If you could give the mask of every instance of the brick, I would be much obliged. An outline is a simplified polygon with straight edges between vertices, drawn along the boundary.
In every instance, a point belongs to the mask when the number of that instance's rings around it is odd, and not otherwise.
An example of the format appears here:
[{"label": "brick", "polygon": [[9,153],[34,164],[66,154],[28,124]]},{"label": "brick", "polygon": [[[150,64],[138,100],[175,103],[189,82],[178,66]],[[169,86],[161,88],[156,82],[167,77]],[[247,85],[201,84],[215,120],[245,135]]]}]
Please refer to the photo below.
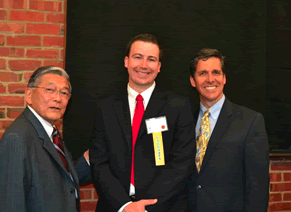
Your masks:
[{"label": "brick", "polygon": [[7,108],[7,117],[10,118],[14,118],[14,119],[16,118],[23,112],[24,108]]},{"label": "brick", "polygon": [[92,199],[92,190],[80,190],[80,197],[83,201],[84,200]]},{"label": "brick", "polygon": [[278,182],[282,181],[282,173],[270,173],[270,182]]},{"label": "brick", "polygon": [[61,24],[60,28],[61,26],[60,35],[64,35],[65,33],[65,26],[66,25],[62,24]]},{"label": "brick", "polygon": [[16,23],[0,22],[0,32],[17,33],[23,33],[24,31],[24,24]]},{"label": "brick", "polygon": [[22,106],[23,108],[24,104],[24,97],[16,96],[0,96],[0,106]]},{"label": "brick", "polygon": [[271,183],[270,187],[270,191],[272,192],[281,191],[291,191],[291,183],[279,183],[273,184],[275,183]]},{"label": "brick", "polygon": [[4,10],[0,10],[0,20],[6,20],[7,18],[7,12]]},{"label": "brick", "polygon": [[98,200],[99,198],[99,196],[95,188],[93,191],[93,196],[94,194],[93,198],[94,200]]},{"label": "brick", "polygon": [[20,80],[19,75],[11,72],[0,72],[0,81],[5,82],[19,82]]},{"label": "brick", "polygon": [[4,35],[0,35],[0,45],[4,45],[5,41],[5,36]]},{"label": "brick", "polygon": [[288,171],[286,170],[291,170],[291,162],[280,162],[276,163],[278,162],[273,162],[271,165],[271,170],[283,170]]},{"label": "brick", "polygon": [[269,195],[269,202],[275,202],[282,201],[282,194],[280,193],[273,193]]},{"label": "brick", "polygon": [[291,210],[291,203],[270,203],[269,205],[269,209],[268,211],[272,212],[271,211],[275,212],[287,210]]},{"label": "brick", "polygon": [[6,118],[5,117],[5,108],[0,108],[0,119]]},{"label": "brick", "polygon": [[41,37],[39,36],[7,36],[7,45],[16,46],[40,46],[41,44]]},{"label": "brick", "polygon": [[291,181],[291,173],[283,173],[284,181]]},{"label": "brick", "polygon": [[41,61],[31,60],[10,60],[8,61],[10,70],[16,71],[23,70],[35,70],[41,66]]},{"label": "brick", "polygon": [[11,125],[13,121],[0,121],[0,130],[5,130]]},{"label": "brick", "polygon": [[44,50],[36,49],[27,49],[26,57],[27,56],[29,58],[42,58],[57,59],[59,56],[59,50],[55,49]]},{"label": "brick", "polygon": [[9,18],[9,20],[14,21],[23,21],[40,22],[44,22],[44,14],[43,12],[25,11],[18,11],[12,10],[14,11],[10,11]]},{"label": "brick", "polygon": [[25,90],[27,86],[26,84],[9,84],[8,87],[8,92],[11,93],[15,93],[24,94],[25,92]]},{"label": "brick", "polygon": [[56,47],[63,47],[64,45],[64,36],[60,37],[56,37],[46,36],[43,38],[43,46]]},{"label": "brick", "polygon": [[94,186],[92,182],[89,183],[85,184],[84,184],[79,187],[81,191],[81,189],[88,189],[93,188],[94,190]]},{"label": "brick", "polygon": [[0,59],[0,69],[6,69],[6,60],[4,59]]},{"label": "brick", "polygon": [[0,84],[0,93],[6,93],[6,87],[4,85]]},{"label": "brick", "polygon": [[65,57],[65,53],[64,49],[61,49],[60,52],[60,58],[62,61]]},{"label": "brick", "polygon": [[46,15],[46,22],[59,23],[65,23],[65,15],[63,14],[50,13]]},{"label": "brick", "polygon": [[62,4],[61,2],[47,1],[30,1],[29,5],[30,9],[37,10],[47,11],[60,12],[62,11]]},{"label": "brick", "polygon": [[28,23],[26,27],[26,32],[29,34],[50,34],[59,35],[60,33],[60,26],[55,24],[38,24]]},{"label": "brick", "polygon": [[7,47],[0,47],[0,58],[1,56],[4,57],[24,57],[24,50],[23,48]]},{"label": "brick", "polygon": [[27,7],[27,0],[1,0],[0,3],[0,8],[13,9],[26,9]]},{"label": "brick", "polygon": [[283,196],[283,200],[286,201],[291,201],[291,193],[284,193]]},{"label": "brick", "polygon": [[81,211],[95,211],[97,205],[97,201],[92,201],[88,202],[81,202]]},{"label": "brick", "polygon": [[64,62],[49,61],[45,61],[44,64],[44,66],[54,66],[64,68]]},{"label": "brick", "polygon": [[30,78],[33,73],[33,71],[31,72],[24,72],[23,78],[24,76],[24,81],[27,83],[28,82]]}]

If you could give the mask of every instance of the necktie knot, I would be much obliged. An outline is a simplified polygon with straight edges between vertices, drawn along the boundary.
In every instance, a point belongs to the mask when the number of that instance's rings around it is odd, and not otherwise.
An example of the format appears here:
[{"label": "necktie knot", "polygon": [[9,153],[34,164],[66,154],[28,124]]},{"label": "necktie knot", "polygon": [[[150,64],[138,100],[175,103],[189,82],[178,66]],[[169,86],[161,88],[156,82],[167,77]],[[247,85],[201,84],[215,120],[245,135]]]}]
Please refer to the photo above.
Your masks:
[{"label": "necktie knot", "polygon": [[207,109],[204,113],[205,118],[206,117],[209,117],[210,115],[210,111],[208,110]]},{"label": "necktie knot", "polygon": [[142,95],[138,94],[136,98],[136,101],[143,101],[143,99]]}]

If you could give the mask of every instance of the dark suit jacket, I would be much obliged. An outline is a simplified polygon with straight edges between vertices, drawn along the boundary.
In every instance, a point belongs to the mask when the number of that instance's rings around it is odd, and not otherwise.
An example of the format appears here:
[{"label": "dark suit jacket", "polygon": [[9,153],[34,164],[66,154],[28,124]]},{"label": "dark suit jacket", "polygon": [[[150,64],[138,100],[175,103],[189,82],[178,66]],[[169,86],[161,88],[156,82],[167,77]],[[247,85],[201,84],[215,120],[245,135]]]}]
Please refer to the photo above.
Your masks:
[{"label": "dark suit jacket", "polygon": [[[196,145],[193,141],[194,135],[194,124],[190,104],[188,100],[171,92],[155,88],[145,111],[135,146],[135,192],[136,200],[158,198],[158,203],[152,206],[148,206],[146,210],[159,212],[168,211],[172,211],[176,212],[186,210],[182,200],[178,201],[185,189],[185,178],[189,176],[190,166],[192,166]],[[94,128],[95,133],[90,151],[91,170],[93,181],[99,195],[96,211],[109,211],[116,212],[127,202],[131,201],[129,195],[129,191],[131,167],[132,136],[130,114],[128,102],[128,95],[126,91],[122,94],[105,100],[98,109],[98,114]],[[165,157],[165,166],[156,166],[155,163],[152,134],[147,134],[145,120],[149,118],[159,117],[166,116],[169,131],[162,132]]]},{"label": "dark suit jacket", "polygon": [[[197,171],[195,168],[192,180],[189,184],[189,196],[188,200],[190,211],[205,212],[211,211],[220,212],[266,212],[268,204],[269,178],[269,148],[267,136],[265,129],[264,120],[262,115],[252,110],[232,103],[226,99],[222,108],[215,127],[212,133],[206,152],[199,175],[197,176]],[[199,110],[193,114],[197,121]]]},{"label": "dark suit jacket", "polygon": [[[68,212],[77,211],[76,208],[80,206],[79,197],[76,202],[75,188],[79,196],[79,180],[73,162],[69,156],[70,155],[64,143],[64,148],[70,171],[73,181],[67,172],[59,156],[46,132],[41,124],[32,112],[27,107],[23,112],[11,125],[5,132],[2,137],[0,143],[0,212],[44,212],[60,211]],[[77,166],[81,166],[85,165],[84,158],[82,158],[77,162]],[[82,178],[88,175],[83,169]],[[88,164],[86,169],[90,171]]]}]

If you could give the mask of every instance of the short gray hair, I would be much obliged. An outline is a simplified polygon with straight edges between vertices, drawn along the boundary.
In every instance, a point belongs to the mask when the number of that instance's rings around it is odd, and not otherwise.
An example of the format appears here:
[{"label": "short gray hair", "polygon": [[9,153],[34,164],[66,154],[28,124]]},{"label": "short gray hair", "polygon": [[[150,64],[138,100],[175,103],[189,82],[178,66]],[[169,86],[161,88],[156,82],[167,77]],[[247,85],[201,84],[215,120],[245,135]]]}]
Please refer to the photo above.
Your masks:
[{"label": "short gray hair", "polygon": [[42,76],[48,74],[53,74],[65,77],[67,79],[69,86],[70,92],[72,92],[72,87],[71,85],[69,76],[65,70],[59,67],[51,66],[43,66],[45,67],[41,67],[36,70],[35,71],[31,76],[28,83],[27,87],[33,88],[34,87],[38,86],[39,82],[40,84],[41,78]]}]

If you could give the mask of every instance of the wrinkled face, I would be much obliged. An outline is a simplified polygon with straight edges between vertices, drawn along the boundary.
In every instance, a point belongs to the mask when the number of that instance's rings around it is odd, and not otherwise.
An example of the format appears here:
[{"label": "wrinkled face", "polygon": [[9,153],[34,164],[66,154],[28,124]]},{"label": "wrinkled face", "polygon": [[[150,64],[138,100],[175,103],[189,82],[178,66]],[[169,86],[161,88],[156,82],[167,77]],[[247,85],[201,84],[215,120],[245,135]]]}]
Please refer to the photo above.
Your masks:
[{"label": "wrinkled face", "polygon": [[124,60],[124,66],[127,68],[129,76],[129,86],[136,91],[140,93],[148,88],[153,84],[155,79],[160,71],[161,64],[159,61],[159,47],[155,44],[148,42],[139,41],[135,41],[132,45],[130,51],[129,56],[126,56]]},{"label": "wrinkled face", "polygon": [[226,82],[226,78],[224,73],[222,71],[221,67],[221,63],[219,59],[214,57],[212,57],[204,61],[204,60],[201,59],[198,61],[195,74],[194,75],[194,79],[191,75],[190,78],[190,82],[193,87],[196,87],[197,91],[198,91],[201,103],[207,108],[209,108],[221,99],[223,95],[223,89]]},{"label": "wrinkled face", "polygon": [[[42,76],[40,82],[37,86],[37,88],[27,88],[25,92],[25,97],[28,105],[34,109],[41,117],[47,121],[52,125],[54,125],[55,121],[63,117],[63,115],[65,112],[69,99],[64,98],[60,96],[59,90],[65,90],[69,91],[69,86],[68,82],[66,78],[55,74],[47,74]],[[59,89],[54,93],[49,93],[50,89],[56,88]]]}]

